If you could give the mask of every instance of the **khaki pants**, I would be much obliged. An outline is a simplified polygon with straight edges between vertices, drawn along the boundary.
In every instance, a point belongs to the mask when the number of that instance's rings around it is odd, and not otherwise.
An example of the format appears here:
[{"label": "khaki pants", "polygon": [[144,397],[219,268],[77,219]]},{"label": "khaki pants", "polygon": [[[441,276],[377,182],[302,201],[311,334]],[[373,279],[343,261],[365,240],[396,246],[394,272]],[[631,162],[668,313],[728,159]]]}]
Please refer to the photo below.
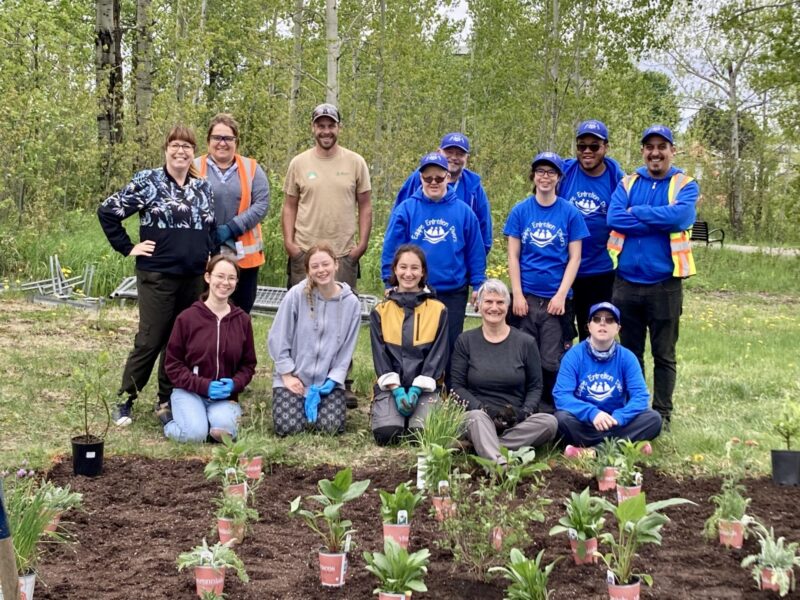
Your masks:
[{"label": "khaki pants", "polygon": [[500,445],[512,450],[518,449],[524,446],[540,446],[554,439],[558,429],[558,422],[552,414],[537,413],[530,416],[524,421],[504,431],[502,435],[498,437],[495,426],[488,414],[481,410],[472,410],[467,413],[467,435],[479,456],[497,461],[501,459]]},{"label": "khaki pants", "polygon": [[[335,280],[347,283],[355,293],[359,270],[359,261],[351,259],[348,254],[338,259],[338,267]],[[287,289],[301,282],[306,276],[304,261],[306,253],[301,251],[299,254],[288,259],[287,270],[288,280]]]}]

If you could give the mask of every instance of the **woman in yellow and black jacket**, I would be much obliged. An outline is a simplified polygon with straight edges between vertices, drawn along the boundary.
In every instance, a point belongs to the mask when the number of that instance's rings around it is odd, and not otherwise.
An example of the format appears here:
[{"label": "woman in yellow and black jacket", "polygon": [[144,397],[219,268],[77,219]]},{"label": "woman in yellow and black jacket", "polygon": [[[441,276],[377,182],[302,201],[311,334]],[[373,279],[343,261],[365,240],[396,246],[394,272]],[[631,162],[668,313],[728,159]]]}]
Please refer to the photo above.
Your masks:
[{"label": "woman in yellow and black jacket", "polygon": [[442,379],[449,354],[447,338],[447,309],[426,285],[427,266],[424,252],[416,245],[406,244],[397,248],[391,267],[390,288],[385,299],[371,313],[370,326],[373,360],[377,378],[374,388],[374,401],[372,406],[371,427],[377,443],[382,446],[394,443],[408,430],[422,427],[430,404],[437,400],[437,387]]}]

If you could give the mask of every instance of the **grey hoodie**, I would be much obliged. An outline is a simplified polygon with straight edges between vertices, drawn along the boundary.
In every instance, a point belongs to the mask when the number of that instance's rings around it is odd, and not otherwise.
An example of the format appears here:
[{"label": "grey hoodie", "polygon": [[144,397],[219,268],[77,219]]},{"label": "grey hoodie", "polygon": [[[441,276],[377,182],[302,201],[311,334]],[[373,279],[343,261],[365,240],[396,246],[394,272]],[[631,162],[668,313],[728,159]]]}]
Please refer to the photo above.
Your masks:
[{"label": "grey hoodie", "polygon": [[355,349],[360,321],[360,302],[347,283],[338,282],[342,292],[336,297],[326,301],[316,288],[313,292],[313,312],[309,305],[306,289],[308,278],[289,289],[280,305],[268,336],[268,351],[275,364],[273,379],[273,388],[284,387],[281,374],[292,373],[301,380],[305,386],[322,384],[329,377],[342,388]]}]

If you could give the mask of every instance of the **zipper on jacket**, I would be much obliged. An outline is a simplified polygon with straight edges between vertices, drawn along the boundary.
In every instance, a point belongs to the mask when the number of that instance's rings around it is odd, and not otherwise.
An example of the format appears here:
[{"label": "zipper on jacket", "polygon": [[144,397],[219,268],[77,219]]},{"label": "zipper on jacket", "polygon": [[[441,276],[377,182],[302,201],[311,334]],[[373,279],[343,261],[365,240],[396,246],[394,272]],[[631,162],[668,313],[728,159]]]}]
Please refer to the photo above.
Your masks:
[{"label": "zipper on jacket", "polygon": [[417,312],[415,307],[416,318],[415,331],[415,342],[419,342],[419,332],[421,315]]},{"label": "zipper on jacket", "polygon": [[220,342],[220,329],[221,321],[218,317],[216,320],[216,351],[215,355],[216,363],[216,367],[215,380],[219,380],[219,366],[220,360],[219,362]]}]

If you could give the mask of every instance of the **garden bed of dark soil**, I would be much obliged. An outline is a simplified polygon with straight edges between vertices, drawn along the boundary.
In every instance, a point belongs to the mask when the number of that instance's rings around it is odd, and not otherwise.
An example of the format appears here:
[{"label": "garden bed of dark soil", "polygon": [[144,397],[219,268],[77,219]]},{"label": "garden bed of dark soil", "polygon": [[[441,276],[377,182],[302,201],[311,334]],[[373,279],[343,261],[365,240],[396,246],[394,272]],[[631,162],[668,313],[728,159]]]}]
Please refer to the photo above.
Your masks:
[{"label": "garden bed of dark soil", "polygon": [[[47,546],[35,595],[37,600],[184,599],[195,597],[192,574],[176,572],[176,555],[199,543],[204,536],[215,542],[211,499],[218,494],[218,486],[203,479],[203,463],[197,460],[173,461],[128,457],[107,459],[104,476],[93,479],[72,476],[70,462],[55,465],[50,478],[84,493],[85,510],[68,514],[65,527],[76,543]],[[340,589],[322,589],[318,582],[317,539],[301,522],[288,517],[289,502],[297,495],[315,493],[317,479],[334,476],[335,467],[321,467],[310,470],[283,466],[274,466],[258,491],[255,505],[262,517],[237,551],[246,563],[251,582],[245,585],[229,574],[224,589],[230,600],[307,600],[313,598],[370,599],[376,579],[364,569],[361,551],[383,548],[377,489],[389,489],[412,476],[404,466],[356,469],[355,479],[371,478],[370,491],[343,510],[357,529],[346,585]],[[654,586],[643,590],[642,598],[669,600],[778,598],[776,594],[758,591],[748,571],[739,566],[741,559],[758,547],[754,539],[746,540],[743,550],[726,550],[702,539],[702,524],[712,510],[707,498],[719,490],[719,480],[703,479],[679,481],[646,469],[645,487],[649,501],[682,495],[698,504],[667,509],[672,521],[664,527],[664,546],[645,546],[636,564],[639,570],[653,574]],[[441,538],[436,522],[424,510],[417,513],[412,528],[411,549],[429,548],[432,554],[427,583],[430,591],[415,598],[502,599],[505,580],[477,581],[452,562],[449,552],[437,549],[435,541]],[[561,514],[563,497],[588,485],[598,490],[589,477],[558,465],[546,475],[545,495],[553,500],[544,523],[531,522],[534,544],[524,550],[529,558],[545,547],[545,562],[567,555],[566,537],[550,537],[546,534]],[[790,540],[800,540],[800,489],[775,487],[769,479],[745,481],[752,504],[751,512]],[[576,567],[567,559],[559,561],[549,580],[555,599],[607,599],[604,566]]]}]

